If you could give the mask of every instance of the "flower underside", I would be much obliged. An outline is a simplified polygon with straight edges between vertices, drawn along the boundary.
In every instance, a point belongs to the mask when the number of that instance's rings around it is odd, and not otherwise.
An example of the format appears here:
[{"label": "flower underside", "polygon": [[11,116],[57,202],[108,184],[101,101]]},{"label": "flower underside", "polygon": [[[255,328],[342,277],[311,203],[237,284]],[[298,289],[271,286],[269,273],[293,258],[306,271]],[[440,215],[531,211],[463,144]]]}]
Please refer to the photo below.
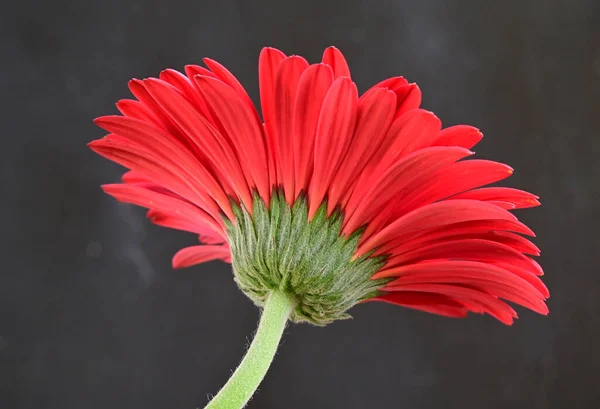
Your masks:
[{"label": "flower underside", "polygon": [[533,258],[541,252],[527,237],[535,234],[510,211],[540,205],[536,195],[517,189],[487,186],[509,178],[513,168],[498,162],[469,158],[483,135],[476,127],[461,125],[444,127],[433,113],[421,108],[421,93],[417,85],[397,76],[376,83],[360,96],[342,52],[330,46],[317,64],[265,47],[259,57],[260,113],[236,77],[219,63],[205,58],[206,67],[187,65],[184,74],[168,68],[157,78],[130,81],[129,87],[136,99],[119,101],[117,107],[122,115],[98,117],[95,122],[109,134],[89,145],[97,153],[129,169],[120,183],[102,186],[106,192],[121,201],[149,208],[148,216],[155,224],[196,233],[201,244],[182,249],[172,258],[175,269],[214,260],[232,263],[237,284],[257,304],[263,306],[269,294],[277,291],[295,300],[292,320],[322,325],[348,316],[346,310],[361,301],[379,301],[451,317],[464,317],[470,312],[488,314],[509,325],[518,314],[508,303],[514,303],[547,315],[546,299],[550,294],[540,278],[544,270]]},{"label": "flower underside", "polygon": [[389,279],[372,279],[374,273],[384,265],[384,256],[371,257],[367,254],[354,259],[361,236],[362,228],[345,238],[341,233],[343,216],[337,209],[328,218],[326,201],[319,208],[309,222],[307,199],[302,193],[291,207],[286,202],[284,194],[281,190],[273,192],[269,209],[256,193],[251,214],[242,206],[232,203],[235,220],[235,224],[225,218],[226,230],[232,254],[232,262],[235,279],[240,289],[259,306],[263,306],[272,290],[277,290],[295,296],[296,307],[290,319],[295,322],[308,322],[318,325],[324,325],[339,319],[351,318],[346,311],[359,302],[375,296],[377,292]]},{"label": "flower underside", "polygon": [[488,314],[509,326],[518,315],[509,302],[546,315],[548,290],[540,278],[544,270],[533,258],[541,252],[527,237],[535,234],[510,211],[540,205],[537,196],[518,189],[488,186],[508,178],[514,170],[503,163],[469,158],[483,135],[477,128],[460,124],[443,128],[440,118],[422,108],[420,87],[399,76],[382,80],[360,95],[343,54],[333,46],[326,49],[320,63],[311,64],[303,58],[266,47],[259,55],[260,112],[235,76],[215,60],[203,59],[206,66],[188,65],[183,73],[167,68],[158,77],[128,82],[135,99],[120,100],[116,105],[122,115],[100,117],[94,121],[109,133],[89,145],[95,152],[127,168],[121,183],[102,186],[105,191],[119,200],[148,208],[148,217],[154,224],[195,233],[201,244],[181,249],[172,259],[175,269],[218,259],[232,264],[235,281],[241,290],[263,310],[256,336],[247,354],[224,388],[211,401],[207,409],[241,408],[247,403],[269,367],[287,320],[323,325],[350,317],[347,311],[358,302],[378,301],[450,317],[465,317],[469,313]]}]

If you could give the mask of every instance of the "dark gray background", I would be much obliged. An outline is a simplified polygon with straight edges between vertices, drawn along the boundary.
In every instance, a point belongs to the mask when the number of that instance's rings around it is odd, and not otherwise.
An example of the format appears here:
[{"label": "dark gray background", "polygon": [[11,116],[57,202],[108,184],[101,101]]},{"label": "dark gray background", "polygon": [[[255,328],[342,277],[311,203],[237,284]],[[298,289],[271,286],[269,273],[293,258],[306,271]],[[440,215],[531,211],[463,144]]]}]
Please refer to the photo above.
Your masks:
[{"label": "dark gray background", "polygon": [[544,318],[519,308],[521,319],[510,329],[486,317],[452,320],[381,304],[362,305],[352,310],[355,319],[320,328],[303,325],[289,326],[280,353],[249,408],[592,408],[600,408],[599,267],[600,43],[600,1],[546,1],[268,1],[20,1],[4,0],[0,14],[1,177],[0,370],[0,408],[94,408],[193,409],[206,403],[208,394],[217,392],[239,360],[258,320],[258,311],[235,286],[228,264],[216,262],[173,273],[169,259],[178,248],[195,243],[195,236],[149,225],[141,209],[119,204],[99,190],[99,184],[115,181],[123,170],[88,151],[85,143],[104,134],[92,124],[93,117],[115,112],[114,101],[129,96],[125,83],[132,77],[156,76],[165,66],[179,69],[208,55],[228,66],[257,100],[257,58],[261,47],[268,44],[317,62],[325,46],[337,45],[346,55],[360,90],[386,77],[401,74],[421,85],[425,107],[437,113],[447,125],[466,123],[480,127],[486,136],[477,149],[479,156],[509,163],[517,170],[508,184],[540,194],[544,206],[518,214],[536,230],[550,292],[550,315]]}]

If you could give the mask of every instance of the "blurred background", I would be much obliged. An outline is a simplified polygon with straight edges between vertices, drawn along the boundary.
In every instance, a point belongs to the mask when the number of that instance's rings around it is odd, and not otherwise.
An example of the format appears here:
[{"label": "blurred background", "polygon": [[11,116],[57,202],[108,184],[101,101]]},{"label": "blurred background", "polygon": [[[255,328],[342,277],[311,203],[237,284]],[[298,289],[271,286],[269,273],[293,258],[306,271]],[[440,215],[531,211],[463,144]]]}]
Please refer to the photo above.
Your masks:
[{"label": "blurred background", "polygon": [[520,319],[510,328],[481,315],[452,320],[382,304],[362,305],[351,310],[355,319],[317,328],[306,325],[290,325],[272,369],[248,408],[559,408],[594,409],[600,407],[600,318],[600,273],[597,261],[600,232],[600,4],[597,0],[481,1],[369,1],[365,0],[243,1],[3,1],[0,17],[1,180],[0,367],[0,408],[96,408],[193,409],[204,406],[239,362],[256,326],[259,312],[234,284],[229,264],[215,262],[173,272],[170,258],[179,248],[196,243],[195,235],[154,227],[145,218],[145,210],[118,203],[102,193],[98,185],[116,181],[123,169],[93,154],[85,144],[105,134],[91,123],[94,117],[117,112],[113,103],[129,96],[126,84],[131,77],[155,76],[166,67],[179,69],[208,55],[226,65],[258,101],[257,59],[261,47],[270,45],[317,62],[326,46],[335,45],[344,52],[361,91],[384,78],[401,74],[422,87],[424,108],[434,111],[446,125],[465,123],[480,127],[486,137],[476,149],[478,156],[511,164],[516,172],[506,184],[541,195],[543,207],[518,212],[521,219],[535,229],[550,292],[550,315],[544,318],[519,308]]}]

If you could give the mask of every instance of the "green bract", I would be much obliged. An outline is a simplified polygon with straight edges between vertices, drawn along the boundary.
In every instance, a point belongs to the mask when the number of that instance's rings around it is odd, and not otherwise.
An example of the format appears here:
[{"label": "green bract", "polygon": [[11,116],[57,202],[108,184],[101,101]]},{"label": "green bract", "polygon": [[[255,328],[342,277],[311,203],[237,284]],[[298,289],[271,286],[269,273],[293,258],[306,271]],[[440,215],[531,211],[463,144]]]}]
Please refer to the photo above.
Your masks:
[{"label": "green bract", "polygon": [[293,322],[308,322],[318,325],[325,325],[335,320],[351,318],[346,311],[354,305],[375,295],[386,280],[371,280],[372,275],[384,265],[384,257],[369,257],[369,253],[352,261],[363,230],[356,231],[348,237],[341,237],[343,215],[336,210],[331,216],[326,217],[326,201],[321,205],[312,220],[308,222],[308,211],[306,197],[301,195],[290,209],[282,192],[276,191],[272,196],[269,210],[258,194],[254,195],[252,216],[245,208],[234,203],[235,224],[225,218],[226,227],[232,254],[232,263],[236,282],[241,290],[258,305],[262,307],[271,291],[278,290],[295,297],[296,307],[290,318]]}]

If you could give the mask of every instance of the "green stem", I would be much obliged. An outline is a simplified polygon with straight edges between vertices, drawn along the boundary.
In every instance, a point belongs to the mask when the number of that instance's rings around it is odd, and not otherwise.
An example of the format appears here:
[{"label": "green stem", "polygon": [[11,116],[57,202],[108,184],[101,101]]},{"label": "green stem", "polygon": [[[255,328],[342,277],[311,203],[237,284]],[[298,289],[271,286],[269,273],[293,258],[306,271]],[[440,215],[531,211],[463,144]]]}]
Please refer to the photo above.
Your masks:
[{"label": "green stem", "polygon": [[236,409],[243,408],[252,396],[263,379],[274,357],[288,319],[295,305],[293,297],[278,291],[273,291],[268,297],[264,307],[256,334],[244,358],[229,380],[214,398],[210,402],[205,409]]}]

